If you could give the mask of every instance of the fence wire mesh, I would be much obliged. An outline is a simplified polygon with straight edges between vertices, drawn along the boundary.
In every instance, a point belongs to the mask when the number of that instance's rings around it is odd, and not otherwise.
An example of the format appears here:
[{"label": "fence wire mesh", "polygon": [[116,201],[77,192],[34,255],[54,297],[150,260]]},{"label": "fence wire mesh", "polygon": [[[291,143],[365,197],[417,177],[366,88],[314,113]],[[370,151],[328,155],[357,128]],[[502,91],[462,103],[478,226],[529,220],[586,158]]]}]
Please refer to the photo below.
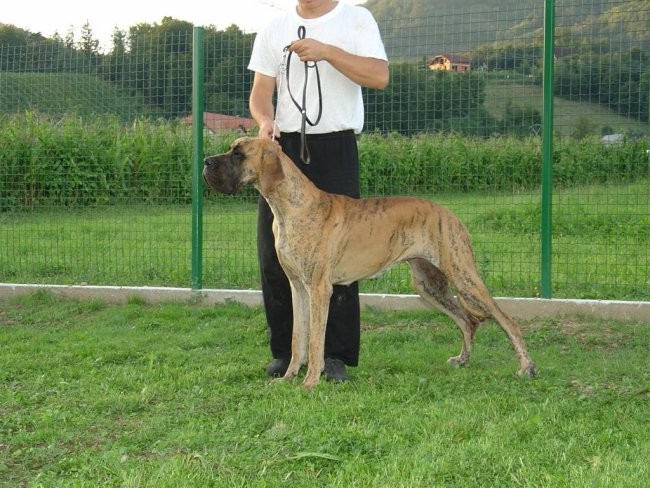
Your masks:
[{"label": "fence wire mesh", "polygon": [[[0,281],[14,283],[191,286],[192,24],[167,18],[157,25],[141,24],[114,38],[112,48],[103,54],[90,42],[31,37],[7,43],[0,25]],[[494,295],[537,297],[540,278],[540,213],[543,39],[543,10],[542,6],[458,11],[447,14],[380,20],[380,28],[390,57],[391,83],[385,91],[364,90],[366,127],[360,141],[362,195],[414,195],[438,201],[458,213],[472,234],[478,267]],[[557,1],[556,22],[554,106],[553,297],[650,300],[650,1]],[[252,78],[246,67],[255,35],[232,27],[222,31],[205,28],[205,154],[220,152],[243,131],[252,132],[247,104]],[[206,191],[204,203],[203,285],[208,288],[259,288],[255,229],[257,196],[252,190],[230,198]],[[379,278],[362,283],[364,292],[408,293],[411,289],[408,269],[403,264]]]}]

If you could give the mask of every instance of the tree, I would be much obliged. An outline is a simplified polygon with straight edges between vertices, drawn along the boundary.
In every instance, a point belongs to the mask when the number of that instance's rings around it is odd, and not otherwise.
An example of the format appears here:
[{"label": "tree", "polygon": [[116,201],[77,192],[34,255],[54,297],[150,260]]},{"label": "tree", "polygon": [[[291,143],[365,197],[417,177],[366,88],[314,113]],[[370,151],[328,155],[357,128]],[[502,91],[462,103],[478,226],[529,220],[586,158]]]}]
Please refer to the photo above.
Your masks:
[{"label": "tree", "polygon": [[127,39],[125,31],[121,30],[116,26],[113,31],[112,36],[112,49],[111,54],[118,56],[124,55],[126,51],[126,45]]},{"label": "tree", "polygon": [[17,46],[24,46],[29,42],[30,36],[29,32],[10,24],[0,24],[0,45]]},{"label": "tree", "polygon": [[96,56],[99,52],[99,41],[93,37],[93,33],[88,21],[85,22],[81,29],[81,39],[78,46],[81,51],[86,54],[90,56]]},{"label": "tree", "polygon": [[52,38],[55,44],[60,45],[64,45],[64,40],[56,30]]},{"label": "tree", "polygon": [[104,78],[112,82],[120,84],[124,82],[127,62],[126,37],[126,33],[115,26],[112,36],[112,48],[109,54],[103,57],[101,61],[101,73]]},{"label": "tree", "polygon": [[580,116],[577,121],[571,136],[576,139],[581,140],[585,138],[594,133],[596,129],[596,125],[589,118],[585,116]]},{"label": "tree", "polygon": [[535,127],[541,126],[542,122],[542,117],[540,112],[532,106],[518,106],[513,104],[512,99],[509,98],[506,103],[505,112],[503,122],[503,132],[515,134],[519,136],[527,136],[535,133]]},{"label": "tree", "polygon": [[64,43],[65,47],[72,49],[76,48],[75,47],[75,43],[74,38],[75,40],[74,30],[73,26],[70,26],[66,35],[64,39]]},{"label": "tree", "polygon": [[650,68],[647,68],[641,76],[639,85],[640,87],[640,93],[641,95],[639,104],[640,106],[640,112],[639,116],[641,121],[650,122]]}]

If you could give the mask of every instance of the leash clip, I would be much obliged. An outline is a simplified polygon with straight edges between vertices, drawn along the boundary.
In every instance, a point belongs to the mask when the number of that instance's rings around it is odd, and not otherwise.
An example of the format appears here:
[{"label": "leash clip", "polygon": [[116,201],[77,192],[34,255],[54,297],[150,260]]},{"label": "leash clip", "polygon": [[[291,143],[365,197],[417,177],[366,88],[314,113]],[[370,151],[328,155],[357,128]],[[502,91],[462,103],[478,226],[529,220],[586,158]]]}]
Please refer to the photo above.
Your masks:
[{"label": "leash clip", "polygon": [[[279,70],[278,85],[277,89],[278,93],[278,102],[279,102],[279,97],[282,89],[282,85],[287,69],[287,60],[290,53],[289,51],[290,45],[284,46],[282,59],[279,66]],[[271,140],[275,142],[276,138],[275,132],[278,127],[277,123],[279,103],[276,104],[276,108],[275,115],[273,122],[273,130]]]}]

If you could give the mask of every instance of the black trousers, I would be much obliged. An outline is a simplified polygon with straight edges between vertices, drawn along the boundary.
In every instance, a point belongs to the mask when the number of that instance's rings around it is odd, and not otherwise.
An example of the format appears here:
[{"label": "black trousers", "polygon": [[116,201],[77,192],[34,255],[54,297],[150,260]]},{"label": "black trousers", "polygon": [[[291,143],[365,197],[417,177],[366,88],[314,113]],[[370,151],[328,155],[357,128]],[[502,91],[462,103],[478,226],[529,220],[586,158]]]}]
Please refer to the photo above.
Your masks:
[{"label": "black trousers", "polygon": [[[300,161],[300,133],[281,133],[280,142],[283,150],[296,164],[301,171],[322,190],[359,198],[359,161],[356,137],[352,130],[333,133],[307,136],[307,143],[311,156],[311,162],[308,166]],[[271,351],[274,358],[290,359],[293,316],[291,294],[289,283],[280,265],[276,254],[272,229],[273,215],[265,200],[260,197],[259,204],[257,237],[262,291],[269,333]],[[348,286],[335,285],[330,303],[325,342],[325,356],[342,360],[347,366],[356,366],[358,362],[360,342],[360,312],[358,284],[354,283]],[[317,239],[321,236],[295,236],[300,239]]]}]

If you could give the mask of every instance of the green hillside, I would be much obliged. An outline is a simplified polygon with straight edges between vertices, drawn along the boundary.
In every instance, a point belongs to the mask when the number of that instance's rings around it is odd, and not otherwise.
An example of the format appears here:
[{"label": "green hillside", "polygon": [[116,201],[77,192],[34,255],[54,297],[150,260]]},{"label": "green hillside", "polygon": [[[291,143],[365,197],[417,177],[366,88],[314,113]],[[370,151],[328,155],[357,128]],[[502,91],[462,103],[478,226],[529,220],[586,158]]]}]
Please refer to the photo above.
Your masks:
[{"label": "green hillside", "polygon": [[[372,12],[382,26],[389,55],[397,59],[416,58],[442,52],[470,52],[485,44],[529,42],[531,38],[541,39],[543,34],[544,2],[540,0],[447,0],[369,0],[363,5]],[[577,46],[586,38],[596,46],[602,38],[606,38],[605,49],[630,48],[637,44],[643,48],[650,48],[650,40],[647,34],[650,29],[650,0],[634,0],[636,1],[582,2],[569,5],[556,2],[557,45],[566,48]],[[403,29],[407,29],[408,38],[404,39]]]},{"label": "green hillside", "polygon": [[94,76],[89,75],[62,73],[22,73],[0,72],[0,113],[15,113],[33,110],[45,114],[55,116],[72,113],[84,116],[100,114],[111,114],[126,122],[144,116],[157,116],[157,112],[146,104],[142,96],[128,94],[115,85],[101,80]]},{"label": "green hillside", "polygon": [[498,10],[505,11],[510,11],[514,9],[529,9],[541,2],[533,0],[456,0],[452,2],[448,0],[404,0],[397,2],[393,0],[368,0],[363,5],[372,11],[377,19],[414,19],[422,17],[433,17],[446,16],[455,12]]},{"label": "green hillside", "polygon": [[[589,135],[601,136],[604,128],[608,128],[615,133],[632,133],[650,135],[650,124],[634,121],[628,118],[617,114],[606,107],[593,103],[580,102],[567,100],[559,97],[554,97],[554,128],[556,133],[565,136],[574,135],[580,126],[585,131],[585,123]],[[529,107],[542,111],[543,95],[541,86],[519,80],[491,78],[486,84],[485,110],[499,120],[504,117],[507,104],[511,102],[514,106]]]},{"label": "green hillside", "polygon": [[458,0],[451,2],[444,0],[405,0],[398,2],[390,0],[369,0],[363,5],[370,10],[378,21],[382,29],[387,50],[391,59],[408,59],[428,57],[441,52],[451,52],[458,53],[471,51],[483,44],[491,44],[503,38],[510,28],[532,13],[541,18],[543,12],[541,3],[533,0],[489,0],[482,2],[475,0]]}]

